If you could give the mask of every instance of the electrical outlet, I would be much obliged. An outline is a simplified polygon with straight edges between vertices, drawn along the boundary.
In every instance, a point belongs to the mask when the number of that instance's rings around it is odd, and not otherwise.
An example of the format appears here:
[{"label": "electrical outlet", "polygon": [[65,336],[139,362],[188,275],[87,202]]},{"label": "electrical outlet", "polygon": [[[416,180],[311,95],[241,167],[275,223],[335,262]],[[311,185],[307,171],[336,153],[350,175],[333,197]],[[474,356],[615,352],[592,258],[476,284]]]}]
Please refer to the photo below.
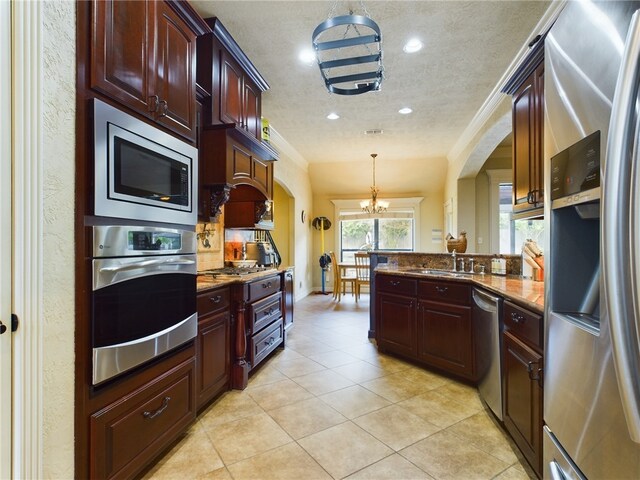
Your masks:
[{"label": "electrical outlet", "polygon": [[480,245],[483,244],[483,239],[482,237],[478,237],[477,239],[477,243]]},{"label": "electrical outlet", "polygon": [[299,288],[302,288],[302,281],[300,281],[299,284]]}]

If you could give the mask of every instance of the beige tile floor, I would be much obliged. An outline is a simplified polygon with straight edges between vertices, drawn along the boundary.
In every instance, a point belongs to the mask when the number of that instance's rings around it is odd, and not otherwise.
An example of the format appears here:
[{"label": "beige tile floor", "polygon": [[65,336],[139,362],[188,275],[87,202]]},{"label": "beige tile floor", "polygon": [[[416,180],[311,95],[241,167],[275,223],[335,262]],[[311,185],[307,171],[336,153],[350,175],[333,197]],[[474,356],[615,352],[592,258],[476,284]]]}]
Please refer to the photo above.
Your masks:
[{"label": "beige tile floor", "polygon": [[182,439],[145,475],[144,479],[290,479],[294,480],[333,479],[477,479],[524,480],[535,478],[515,447],[482,404],[475,389],[390,356],[380,355],[367,337],[369,321],[367,294],[357,305],[349,295],[337,304],[330,296],[312,295],[295,304],[295,324],[284,350],[279,350],[250,378],[247,390],[227,392],[203,412]]}]

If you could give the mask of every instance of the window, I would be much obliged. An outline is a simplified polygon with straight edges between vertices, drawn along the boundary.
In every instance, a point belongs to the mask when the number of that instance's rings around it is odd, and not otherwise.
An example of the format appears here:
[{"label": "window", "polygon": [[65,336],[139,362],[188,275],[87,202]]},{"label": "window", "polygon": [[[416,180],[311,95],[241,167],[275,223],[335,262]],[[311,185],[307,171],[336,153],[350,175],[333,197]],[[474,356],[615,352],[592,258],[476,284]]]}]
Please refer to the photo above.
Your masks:
[{"label": "window", "polygon": [[504,254],[520,254],[522,246],[527,240],[533,240],[538,244],[540,248],[543,248],[545,240],[544,219],[528,219],[512,220],[512,183],[500,183],[498,187],[499,193],[499,253]]},{"label": "window", "polygon": [[414,222],[412,218],[400,218],[396,216],[392,218],[344,219],[340,221],[340,240],[341,248],[340,257],[342,262],[354,262],[354,252],[362,250],[414,251]]}]

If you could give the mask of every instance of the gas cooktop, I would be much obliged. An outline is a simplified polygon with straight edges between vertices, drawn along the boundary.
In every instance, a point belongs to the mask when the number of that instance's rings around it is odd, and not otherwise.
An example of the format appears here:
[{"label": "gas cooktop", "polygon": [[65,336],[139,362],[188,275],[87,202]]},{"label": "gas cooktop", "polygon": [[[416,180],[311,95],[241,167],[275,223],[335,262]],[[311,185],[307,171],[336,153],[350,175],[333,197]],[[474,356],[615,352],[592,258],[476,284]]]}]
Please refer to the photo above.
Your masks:
[{"label": "gas cooktop", "polygon": [[213,278],[224,277],[238,277],[246,275],[268,271],[276,271],[276,269],[272,267],[268,266],[255,266],[253,267],[227,267],[216,269],[206,270],[198,272],[199,275],[203,275],[212,276]]}]

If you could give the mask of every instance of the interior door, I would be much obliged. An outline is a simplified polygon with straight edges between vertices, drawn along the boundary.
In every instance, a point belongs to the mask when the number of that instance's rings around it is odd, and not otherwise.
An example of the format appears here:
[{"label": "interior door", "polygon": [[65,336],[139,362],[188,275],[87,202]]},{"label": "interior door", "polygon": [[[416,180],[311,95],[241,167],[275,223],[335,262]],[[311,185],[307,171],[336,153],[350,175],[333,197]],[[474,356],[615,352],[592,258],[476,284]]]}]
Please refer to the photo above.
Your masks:
[{"label": "interior door", "polygon": [[11,125],[11,2],[0,2],[0,125],[4,126],[0,131],[0,323],[0,331],[4,331],[0,336],[0,478],[11,478],[12,457],[11,440],[12,391],[11,386],[12,359],[11,324],[11,283],[12,279],[11,250],[12,231],[11,226],[11,203],[12,199],[11,182],[11,129],[6,127]]}]

